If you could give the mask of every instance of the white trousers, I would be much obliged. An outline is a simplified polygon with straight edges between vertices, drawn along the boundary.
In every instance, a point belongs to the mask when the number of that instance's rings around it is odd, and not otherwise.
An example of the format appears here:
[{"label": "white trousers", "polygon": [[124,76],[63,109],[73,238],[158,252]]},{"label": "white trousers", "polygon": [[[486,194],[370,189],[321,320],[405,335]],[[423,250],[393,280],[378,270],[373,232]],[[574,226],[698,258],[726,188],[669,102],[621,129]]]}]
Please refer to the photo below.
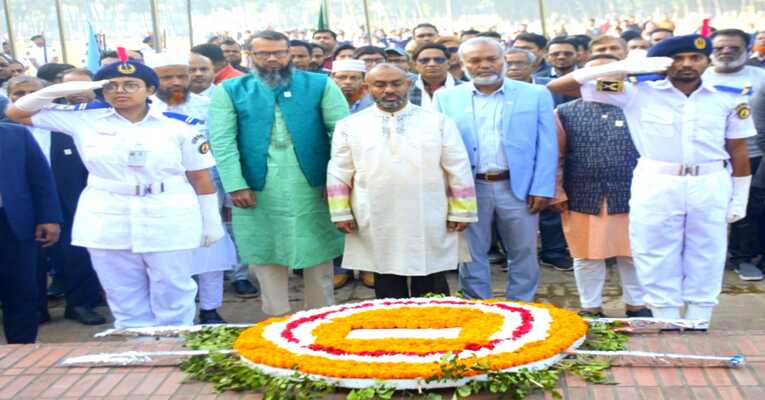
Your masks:
[{"label": "white trousers", "polygon": [[114,328],[128,328],[167,325],[193,325],[196,307],[194,299],[198,287],[191,277],[190,269],[192,258],[192,250],[144,253],[134,253],[128,250],[89,249],[93,267],[105,292],[108,304],[115,319]]},{"label": "white trousers", "polygon": [[[281,315],[289,313],[291,309],[289,301],[288,278],[291,271],[288,267],[279,265],[253,265],[249,266],[259,282],[262,294],[261,296],[263,312],[268,315]],[[333,266],[331,261],[313,267],[303,268],[304,293],[304,307],[308,309],[334,305]]]},{"label": "white trousers", "polygon": [[727,246],[727,230],[726,213],[732,189],[731,173],[725,169],[701,176],[674,176],[657,174],[644,169],[642,159],[634,173],[631,191],[629,225],[631,246],[638,278],[645,291],[645,301],[658,317],[677,316],[680,308],[687,304],[693,308],[702,307],[712,309],[717,303],[722,284]]},{"label": "white trousers", "polygon": [[[602,305],[602,293],[606,278],[606,265],[605,260],[585,259],[575,258],[573,263],[576,282],[582,308],[600,308]],[[630,257],[617,257],[617,268],[623,292],[623,299],[625,304],[635,306],[643,305],[644,292],[638,280],[633,262]]]},{"label": "white trousers", "polygon": [[223,300],[223,285],[224,271],[214,271],[212,272],[207,272],[196,275],[199,289],[199,305],[201,310],[214,310],[222,306]]}]

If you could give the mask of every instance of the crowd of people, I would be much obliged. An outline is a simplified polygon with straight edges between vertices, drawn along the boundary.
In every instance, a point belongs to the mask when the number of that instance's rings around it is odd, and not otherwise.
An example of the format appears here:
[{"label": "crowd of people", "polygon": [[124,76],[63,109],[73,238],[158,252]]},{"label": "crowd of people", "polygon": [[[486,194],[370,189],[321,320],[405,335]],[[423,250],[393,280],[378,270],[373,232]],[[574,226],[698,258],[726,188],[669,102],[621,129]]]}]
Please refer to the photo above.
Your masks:
[{"label": "crowd of people", "polygon": [[[0,126],[0,287],[6,341],[10,343],[35,342],[38,324],[48,322],[47,295],[65,294],[66,318],[97,326],[107,320],[94,309],[105,301],[118,328],[225,323],[219,313],[226,278],[243,298],[260,295],[264,314],[281,315],[291,312],[288,277],[302,275],[304,308],[334,304],[334,291],[356,277],[381,299],[461,292],[470,299],[493,298],[492,263],[507,273],[505,298],[534,301],[542,264],[575,274],[583,316],[603,316],[602,293],[609,263],[618,269],[627,316],[711,321],[727,263],[745,280],[763,280],[762,239],[765,233],[765,167],[759,168],[765,142],[765,33],[701,26],[696,33],[676,36],[672,25],[628,26],[616,36],[597,31],[549,38],[521,31],[510,42],[495,32],[466,31],[446,36],[432,23],[412,27],[409,41],[378,46],[341,43],[331,29],[314,30],[310,42],[269,30],[249,33],[244,41],[218,36],[187,51],[146,52],[119,49],[102,53],[98,72],[54,62],[39,65],[35,76],[14,72],[12,59],[0,55],[4,121]],[[457,272],[459,288],[450,288],[445,274]]]}]

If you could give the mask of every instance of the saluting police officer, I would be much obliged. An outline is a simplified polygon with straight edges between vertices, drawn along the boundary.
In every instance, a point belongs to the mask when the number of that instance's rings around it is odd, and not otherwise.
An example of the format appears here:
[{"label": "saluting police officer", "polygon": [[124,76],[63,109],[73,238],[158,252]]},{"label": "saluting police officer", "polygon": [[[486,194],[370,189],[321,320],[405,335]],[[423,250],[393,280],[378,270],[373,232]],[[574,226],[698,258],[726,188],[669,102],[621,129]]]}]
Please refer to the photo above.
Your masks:
[{"label": "saluting police officer", "polygon": [[[72,231],[72,244],[88,248],[94,268],[105,291],[117,328],[193,324],[196,286],[191,277],[192,249],[202,244],[207,246],[223,237],[216,192],[207,170],[214,165],[206,139],[188,124],[167,116],[146,101],[159,87],[158,76],[150,67],[126,59],[103,67],[96,75],[94,82],[70,82],[54,85],[23,97],[7,110],[7,116],[17,122],[72,135],[78,150],[89,173],[88,183],[79,200]],[[54,99],[90,89],[100,89],[107,103],[66,106],[50,106]]]},{"label": "saluting police officer", "polygon": [[[683,307],[688,306],[683,318],[709,322],[720,293],[726,257],[727,224],[745,217],[751,174],[745,139],[755,134],[746,98],[702,81],[701,75],[709,65],[711,41],[697,34],[665,39],[651,48],[646,59],[630,59],[595,67],[580,69],[550,83],[548,89],[562,93],[573,93],[580,88],[583,100],[612,104],[623,108],[640,159],[633,175],[630,205],[630,240],[638,277],[645,290],[645,300],[656,318],[681,319]],[[625,75],[664,71],[667,77],[634,83],[620,81]]]}]

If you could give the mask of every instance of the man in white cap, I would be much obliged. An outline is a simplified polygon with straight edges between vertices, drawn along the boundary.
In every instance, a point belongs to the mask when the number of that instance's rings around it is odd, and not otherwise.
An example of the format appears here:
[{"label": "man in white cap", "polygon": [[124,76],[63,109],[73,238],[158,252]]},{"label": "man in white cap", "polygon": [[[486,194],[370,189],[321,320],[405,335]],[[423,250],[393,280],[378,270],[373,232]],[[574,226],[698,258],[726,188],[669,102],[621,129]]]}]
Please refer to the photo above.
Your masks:
[{"label": "man in white cap", "polygon": [[[208,118],[209,98],[190,92],[190,73],[189,56],[185,54],[159,53],[147,59],[147,64],[153,68],[159,77],[160,83],[158,90],[152,98],[154,105],[165,112],[181,114],[198,121],[195,125],[199,130],[199,135],[207,136],[206,122]],[[224,271],[237,264],[236,249],[230,237],[227,233],[223,239],[208,247],[201,247],[195,250],[194,263],[192,270],[197,279],[200,310],[199,315],[199,324],[219,324],[227,322],[216,312],[223,302],[223,283]],[[213,177],[217,178],[217,171],[213,167],[210,171]],[[223,204],[223,199],[219,197],[219,204]],[[218,194],[225,193],[219,189]]]},{"label": "man in white cap", "polygon": [[373,105],[374,101],[367,91],[367,88],[364,81],[366,72],[366,65],[362,60],[349,59],[347,60],[336,60],[332,67],[331,77],[342,91],[348,103],[351,114],[355,113]]},{"label": "man in white cap", "polygon": [[[369,93],[365,82],[366,68],[364,61],[353,59],[345,59],[343,60],[335,60],[332,65],[331,77],[341,90],[348,103],[351,114],[356,113],[375,104],[373,99]],[[353,277],[353,271],[338,266],[342,260],[342,256],[336,260],[334,268],[334,288],[338,289],[346,285]],[[373,273],[366,271],[361,271],[359,275],[359,280],[366,286],[370,288],[374,288],[374,277]]]}]

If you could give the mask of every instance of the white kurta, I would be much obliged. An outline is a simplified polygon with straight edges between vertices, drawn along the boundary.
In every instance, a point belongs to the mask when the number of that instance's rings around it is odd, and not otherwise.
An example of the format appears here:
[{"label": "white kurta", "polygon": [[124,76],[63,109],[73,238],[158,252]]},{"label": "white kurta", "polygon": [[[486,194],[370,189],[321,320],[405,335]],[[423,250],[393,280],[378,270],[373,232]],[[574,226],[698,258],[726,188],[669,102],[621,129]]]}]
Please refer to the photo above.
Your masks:
[{"label": "white kurta", "polygon": [[405,109],[393,114],[372,107],[341,120],[338,124],[333,135],[332,156],[328,166],[328,191],[333,222],[355,219],[359,230],[346,236],[343,268],[406,276],[421,276],[456,268],[458,263],[471,260],[463,233],[447,232],[447,221],[477,222],[475,190],[468,156],[456,125],[446,116],[409,104]]}]

